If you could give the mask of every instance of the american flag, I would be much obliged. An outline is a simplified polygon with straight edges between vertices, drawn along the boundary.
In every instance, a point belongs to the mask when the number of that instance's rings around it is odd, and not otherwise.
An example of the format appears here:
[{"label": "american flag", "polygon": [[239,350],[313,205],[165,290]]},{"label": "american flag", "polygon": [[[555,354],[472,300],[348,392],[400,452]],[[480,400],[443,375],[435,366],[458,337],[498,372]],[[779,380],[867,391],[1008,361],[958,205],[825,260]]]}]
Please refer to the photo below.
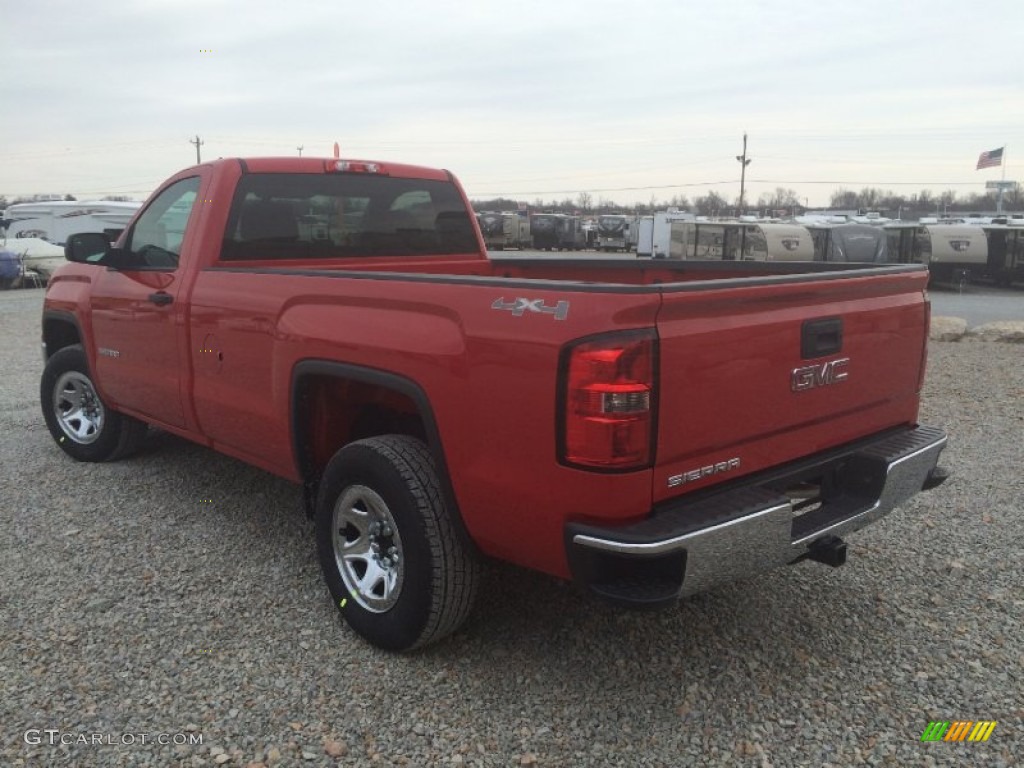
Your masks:
[{"label": "american flag", "polygon": [[1002,165],[1003,151],[1003,147],[997,149],[981,153],[977,163],[976,170],[991,167],[997,167]]}]

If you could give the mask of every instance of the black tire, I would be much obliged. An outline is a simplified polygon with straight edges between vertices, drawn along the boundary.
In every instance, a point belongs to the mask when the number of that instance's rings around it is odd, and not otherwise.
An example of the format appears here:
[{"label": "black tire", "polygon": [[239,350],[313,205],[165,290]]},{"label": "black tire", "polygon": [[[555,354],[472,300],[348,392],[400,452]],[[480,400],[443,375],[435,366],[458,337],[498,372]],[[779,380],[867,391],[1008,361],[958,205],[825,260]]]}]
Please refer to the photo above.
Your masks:
[{"label": "black tire", "polygon": [[[112,410],[100,399],[91,378],[86,357],[82,345],[72,345],[58,350],[47,360],[40,382],[40,401],[46,425],[57,444],[67,454],[78,461],[95,462],[110,461],[125,457],[136,451],[145,437],[148,427],[142,422]],[[79,404],[78,412],[82,417],[76,417],[74,407],[76,400]]]},{"label": "black tire", "polygon": [[386,435],[353,442],[339,450],[328,463],[320,484],[315,524],[318,553],[324,577],[334,603],[350,627],[375,646],[392,651],[408,651],[437,641],[456,630],[469,615],[478,587],[480,566],[476,555],[460,534],[445,503],[432,457],[424,442],[404,435]]}]

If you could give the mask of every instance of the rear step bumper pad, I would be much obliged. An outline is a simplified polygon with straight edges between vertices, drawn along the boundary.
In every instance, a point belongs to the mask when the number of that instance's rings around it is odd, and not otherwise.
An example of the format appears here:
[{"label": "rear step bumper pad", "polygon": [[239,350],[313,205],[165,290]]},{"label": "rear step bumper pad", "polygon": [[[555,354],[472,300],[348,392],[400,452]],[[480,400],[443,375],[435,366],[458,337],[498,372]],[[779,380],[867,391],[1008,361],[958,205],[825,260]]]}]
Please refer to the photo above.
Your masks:
[{"label": "rear step bumper pad", "polygon": [[[936,462],[948,439],[941,429],[921,426],[898,430],[857,444],[731,485],[725,490],[679,499],[657,509],[649,518],[628,527],[607,528],[571,523],[566,528],[566,543],[573,576],[609,599],[639,607],[662,607],[682,597],[781,565],[815,556],[811,551],[878,520],[926,487],[932,487],[946,478]],[[802,516],[795,513],[792,500],[778,490],[813,475],[828,478],[829,493],[824,494],[819,508]]]}]

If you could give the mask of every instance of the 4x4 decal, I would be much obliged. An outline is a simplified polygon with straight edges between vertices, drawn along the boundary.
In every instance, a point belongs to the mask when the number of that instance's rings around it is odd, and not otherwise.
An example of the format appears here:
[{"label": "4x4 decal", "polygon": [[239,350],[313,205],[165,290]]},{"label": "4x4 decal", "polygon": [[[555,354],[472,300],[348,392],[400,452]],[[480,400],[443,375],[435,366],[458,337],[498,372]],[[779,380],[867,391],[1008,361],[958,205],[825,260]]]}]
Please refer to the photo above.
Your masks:
[{"label": "4x4 decal", "polygon": [[527,311],[539,313],[552,314],[556,320],[563,320],[567,318],[570,306],[570,301],[560,300],[553,306],[546,305],[543,299],[535,299],[517,298],[513,301],[506,302],[503,297],[497,299],[492,303],[491,308],[497,310],[511,311],[514,317],[522,317]]}]

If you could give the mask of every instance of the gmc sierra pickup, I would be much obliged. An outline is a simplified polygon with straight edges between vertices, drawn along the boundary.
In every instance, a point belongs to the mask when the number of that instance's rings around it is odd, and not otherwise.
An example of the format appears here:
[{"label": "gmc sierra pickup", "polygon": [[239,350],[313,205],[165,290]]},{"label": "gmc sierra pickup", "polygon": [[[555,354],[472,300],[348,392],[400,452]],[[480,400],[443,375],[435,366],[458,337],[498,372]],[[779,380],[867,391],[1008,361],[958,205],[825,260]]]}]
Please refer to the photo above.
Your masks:
[{"label": "gmc sierra pickup", "polygon": [[929,322],[926,267],[794,262],[668,262],[489,259],[465,194],[449,172],[392,163],[308,158],[221,159],[181,171],[158,188],[113,245],[100,233],[75,234],[65,246],[68,261],[49,281],[43,311],[41,402],[46,424],[60,448],[79,461],[106,461],[129,455],[152,424],[301,484],[328,590],[353,630],[382,648],[405,651],[439,639],[464,622],[475,596],[482,557],[497,558],[582,583],[600,596],[626,605],[661,608],[695,591],[805,558],[839,566],[847,555],[842,538],[946,477],[936,462],[947,440],[942,430],[917,424]]}]

